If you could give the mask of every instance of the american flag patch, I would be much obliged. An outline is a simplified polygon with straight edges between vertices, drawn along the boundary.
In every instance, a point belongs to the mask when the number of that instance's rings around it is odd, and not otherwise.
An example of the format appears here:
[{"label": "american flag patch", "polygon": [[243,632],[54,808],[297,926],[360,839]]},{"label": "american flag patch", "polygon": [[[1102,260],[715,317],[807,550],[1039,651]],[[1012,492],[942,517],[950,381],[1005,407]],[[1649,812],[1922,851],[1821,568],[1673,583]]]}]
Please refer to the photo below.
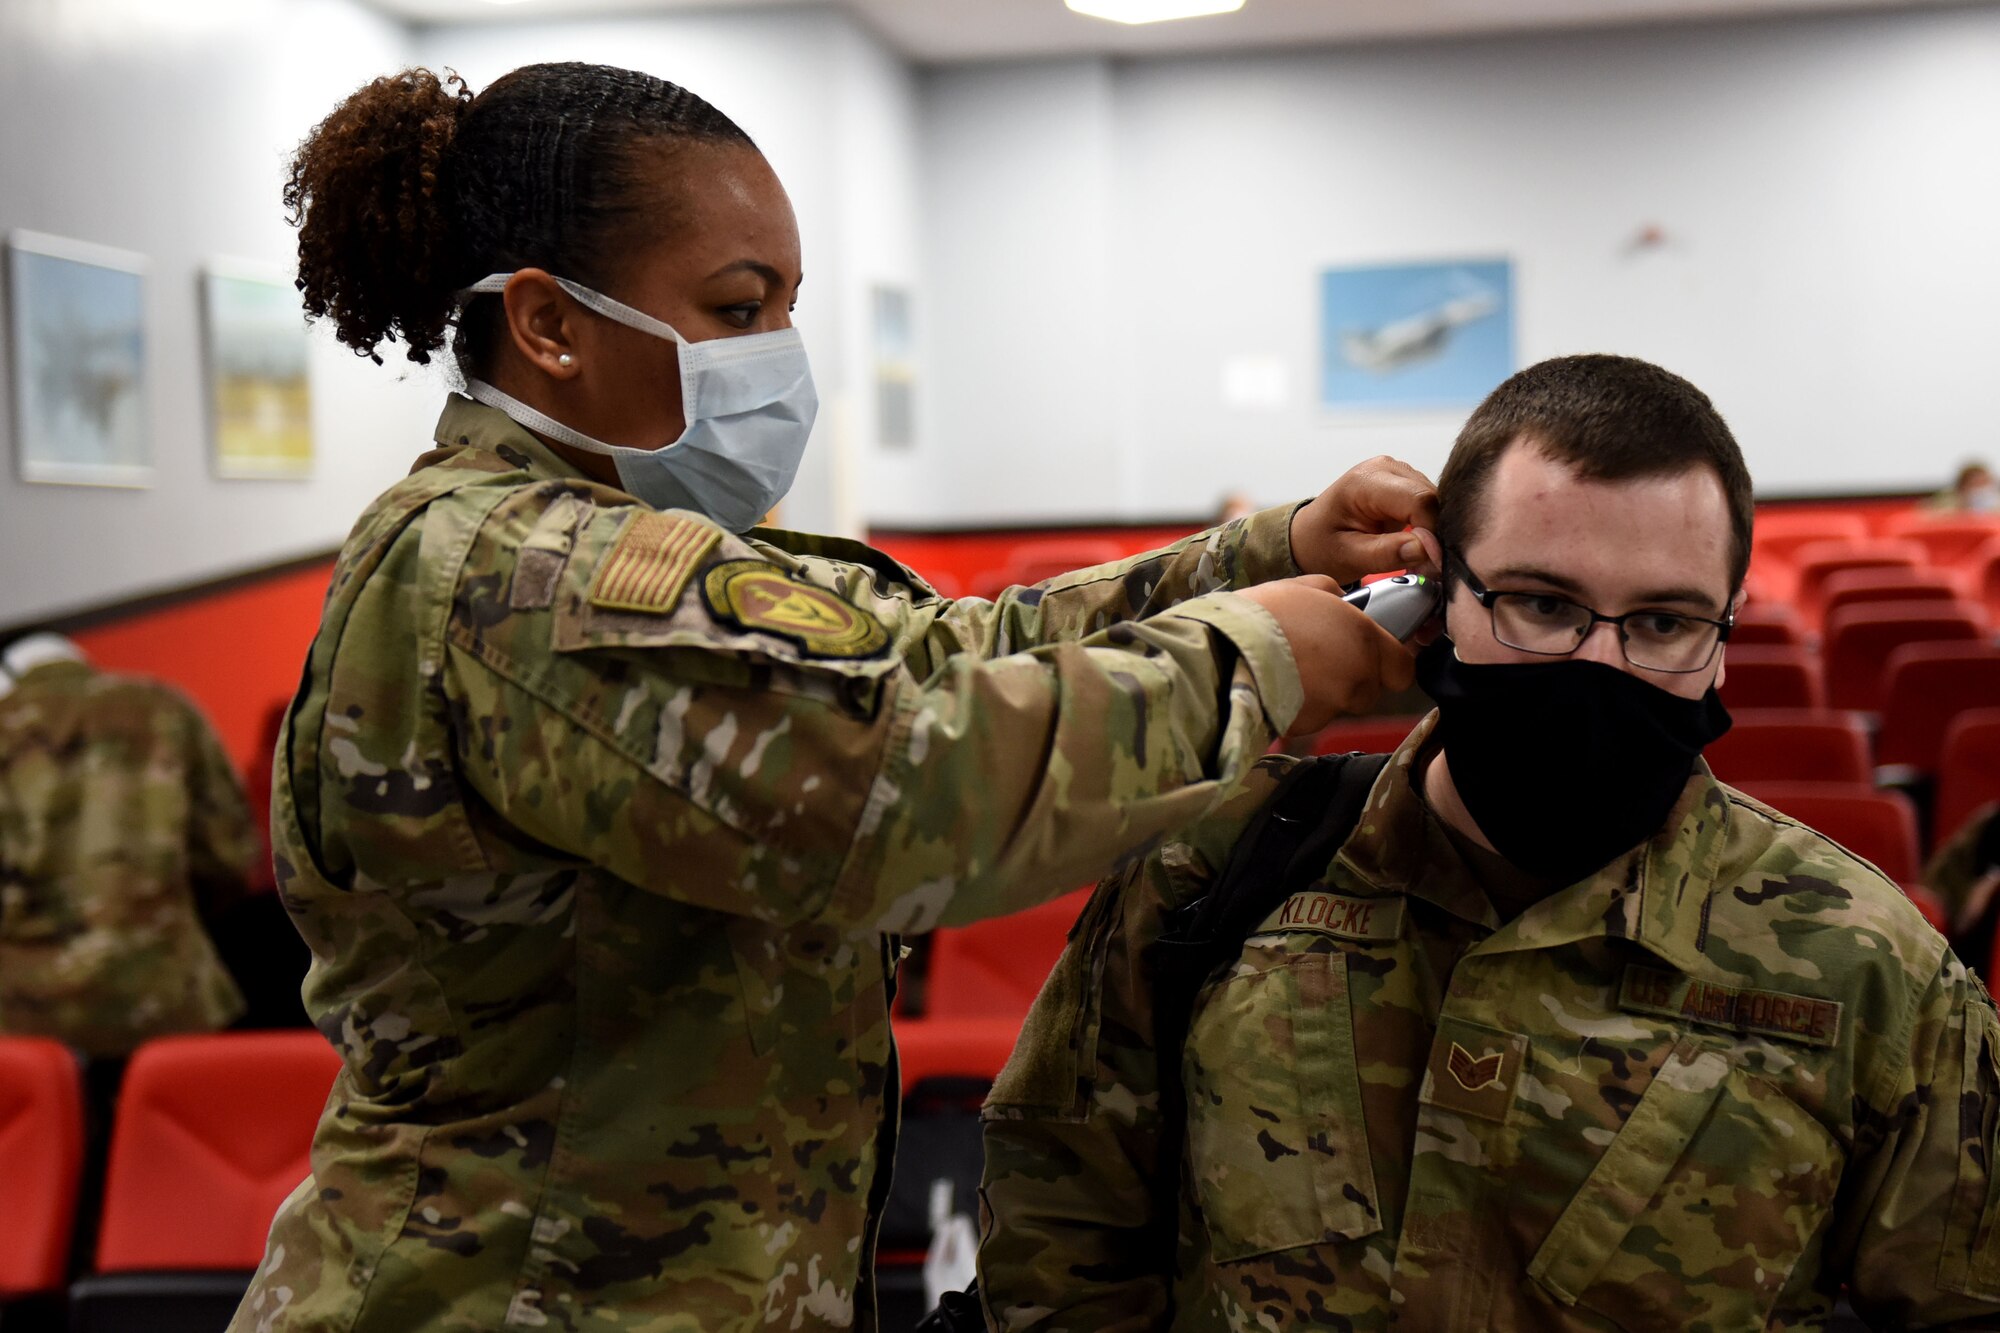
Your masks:
[{"label": "american flag patch", "polygon": [[587,598],[591,605],[604,609],[656,614],[672,610],[697,563],[718,543],[721,533],[715,526],[686,517],[648,511],[629,518],[593,577]]}]

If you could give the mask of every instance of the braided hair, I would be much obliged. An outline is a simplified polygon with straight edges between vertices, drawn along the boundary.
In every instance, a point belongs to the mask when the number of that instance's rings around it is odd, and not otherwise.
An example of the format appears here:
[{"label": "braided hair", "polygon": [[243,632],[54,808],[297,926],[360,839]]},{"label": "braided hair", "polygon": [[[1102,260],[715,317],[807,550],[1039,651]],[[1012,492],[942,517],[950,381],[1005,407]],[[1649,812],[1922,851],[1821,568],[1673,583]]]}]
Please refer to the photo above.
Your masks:
[{"label": "braided hair", "polygon": [[[607,284],[615,257],[630,253],[636,241],[674,226],[681,210],[656,187],[659,150],[695,143],[755,145],[736,124],[694,93],[648,74],[609,66],[566,62],[525,66],[501,77],[476,97],[458,75],[417,68],[376,79],[347,98],[309,134],[292,159],[283,199],[299,235],[298,285],[309,318],[331,318],[341,342],[380,363],[379,344],[398,337],[420,365],[442,348],[458,313],[458,292],[487,275],[533,265],[596,288]],[[487,364],[501,331],[500,301],[481,297],[457,321],[455,352],[476,373]]]}]

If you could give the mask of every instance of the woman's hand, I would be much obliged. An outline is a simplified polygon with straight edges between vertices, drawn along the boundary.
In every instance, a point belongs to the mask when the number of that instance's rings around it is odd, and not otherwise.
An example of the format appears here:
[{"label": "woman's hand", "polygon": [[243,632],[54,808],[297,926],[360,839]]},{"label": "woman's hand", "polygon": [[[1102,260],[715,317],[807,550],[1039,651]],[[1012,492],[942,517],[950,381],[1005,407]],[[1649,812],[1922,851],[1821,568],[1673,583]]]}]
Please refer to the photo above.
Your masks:
[{"label": "woman's hand", "polygon": [[1414,661],[1410,651],[1386,631],[1342,599],[1338,583],[1323,575],[1308,575],[1264,583],[1239,593],[1274,615],[1290,646],[1304,687],[1304,703],[1287,734],[1294,737],[1318,731],[1339,716],[1367,711],[1384,692],[1407,688],[1413,681]]},{"label": "woman's hand", "polygon": [[1425,574],[1438,574],[1440,555],[1432,530],[1438,521],[1436,487],[1418,471],[1393,458],[1382,456],[1357,464],[1293,516],[1290,535],[1294,560],[1305,574],[1324,575],[1346,585],[1366,575],[1402,569]]}]

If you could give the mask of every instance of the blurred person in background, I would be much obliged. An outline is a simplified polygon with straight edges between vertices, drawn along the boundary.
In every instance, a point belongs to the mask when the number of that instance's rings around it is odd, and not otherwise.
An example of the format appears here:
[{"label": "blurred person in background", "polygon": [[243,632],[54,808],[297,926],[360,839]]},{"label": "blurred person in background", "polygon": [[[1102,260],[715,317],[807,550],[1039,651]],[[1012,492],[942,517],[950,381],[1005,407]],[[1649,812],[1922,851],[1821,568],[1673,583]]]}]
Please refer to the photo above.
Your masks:
[{"label": "blurred person in background", "polygon": [[95,1057],[116,1061],[153,1036],[224,1029],[242,1013],[243,997],[219,958],[206,927],[244,896],[259,846],[238,777],[206,719],[181,692],[156,681],[98,671],[67,638],[32,633],[0,652],[0,1033],[52,1037]]},{"label": "blurred person in background", "polygon": [[477,95],[421,69],[374,81],[336,108],[298,151],[289,185],[306,307],[364,355],[397,338],[419,363],[449,346],[464,378],[412,473],[368,508],[340,556],[305,676],[278,741],[273,820],[278,888],[315,956],[306,1007],[346,1060],[314,1140],[312,1176],[281,1206],[237,1330],[874,1328],[874,1240],[893,1154],[898,1084],[888,1011],[904,934],[1021,910],[1103,873],[1224,799],[1278,734],[1315,728],[1411,678],[1410,653],[1338,596],[1338,584],[1420,558],[1434,489],[1401,463],[1363,463],[1314,500],[1267,510],[1141,556],[982,599],[942,599],[907,568],[857,542],[754,527],[791,486],[818,404],[792,311],[804,275],[796,220],[772,168],[741,128],[693,93],[642,72],[548,63],[510,72]]},{"label": "blurred person in background", "polygon": [[1986,462],[1970,459],[1962,466],[1951,485],[1930,498],[1929,507],[1937,511],[1984,514],[2000,516],[2000,484]]}]

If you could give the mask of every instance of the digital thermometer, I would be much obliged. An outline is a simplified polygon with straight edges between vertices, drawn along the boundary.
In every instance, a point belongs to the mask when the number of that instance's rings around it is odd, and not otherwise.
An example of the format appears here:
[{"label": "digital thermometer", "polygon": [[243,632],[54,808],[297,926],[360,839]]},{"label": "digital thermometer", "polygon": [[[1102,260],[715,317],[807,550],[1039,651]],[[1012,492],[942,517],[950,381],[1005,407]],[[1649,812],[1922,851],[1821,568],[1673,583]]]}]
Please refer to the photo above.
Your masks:
[{"label": "digital thermometer", "polygon": [[1399,640],[1406,640],[1428,621],[1439,605],[1440,583],[1425,576],[1405,574],[1372,583],[1345,595],[1344,600],[1357,608]]}]

